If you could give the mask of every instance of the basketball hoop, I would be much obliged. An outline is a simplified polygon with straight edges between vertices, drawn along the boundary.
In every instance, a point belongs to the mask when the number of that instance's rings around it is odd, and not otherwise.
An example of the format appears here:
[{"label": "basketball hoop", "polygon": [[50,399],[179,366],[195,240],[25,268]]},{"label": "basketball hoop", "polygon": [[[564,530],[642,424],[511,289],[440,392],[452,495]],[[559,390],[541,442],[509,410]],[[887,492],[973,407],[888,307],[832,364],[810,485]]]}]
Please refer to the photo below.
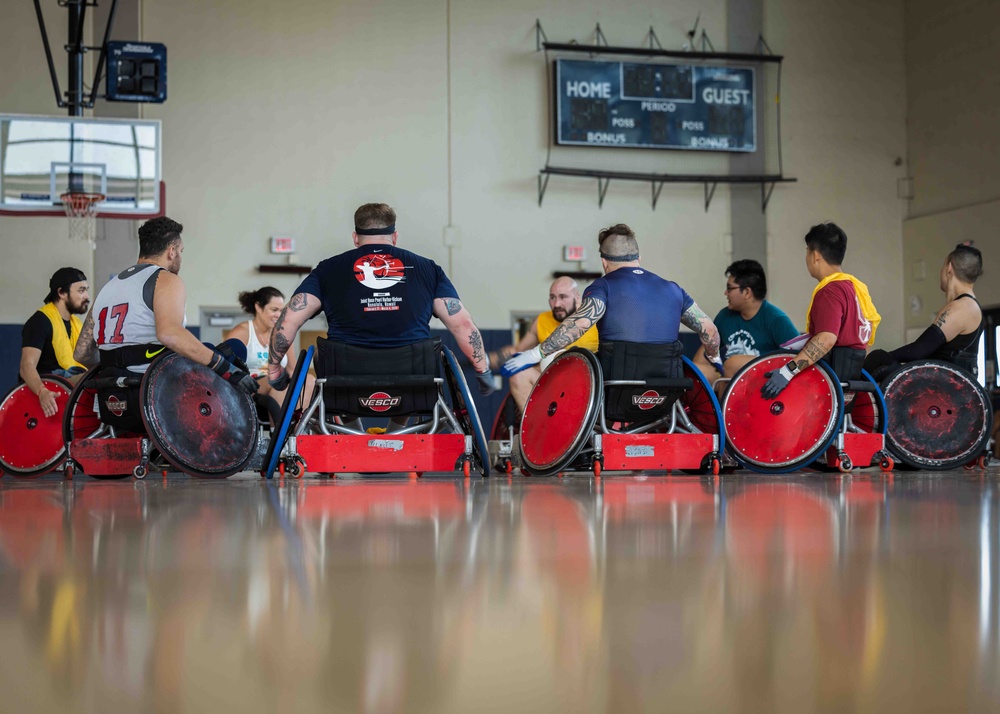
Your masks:
[{"label": "basketball hoop", "polygon": [[60,196],[67,217],[69,221],[69,236],[71,240],[88,241],[92,247],[95,243],[96,231],[96,217],[98,205],[105,200],[106,195],[98,193],[76,192],[67,192]]}]

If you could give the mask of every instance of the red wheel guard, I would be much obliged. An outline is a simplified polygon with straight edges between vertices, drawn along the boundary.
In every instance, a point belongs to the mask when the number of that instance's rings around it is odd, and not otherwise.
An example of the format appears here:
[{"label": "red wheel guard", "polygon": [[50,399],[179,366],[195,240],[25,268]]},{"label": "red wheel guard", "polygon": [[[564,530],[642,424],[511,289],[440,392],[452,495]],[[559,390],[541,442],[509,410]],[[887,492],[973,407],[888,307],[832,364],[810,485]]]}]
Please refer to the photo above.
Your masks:
[{"label": "red wheel guard", "polygon": [[90,476],[118,476],[131,475],[134,467],[139,464],[142,458],[142,436],[108,439],[90,439],[74,440],[70,446],[70,455],[81,467],[84,473]]},{"label": "red wheel guard", "polygon": [[461,459],[466,453],[465,445],[466,437],[461,434],[402,434],[379,434],[375,435],[303,435],[296,438],[296,453],[304,459],[307,472],[320,473],[345,473],[406,472],[450,472],[460,468]]},{"label": "red wheel guard", "polygon": [[[843,436],[843,450],[849,457],[855,468],[864,468],[872,465],[877,461],[876,455],[884,449],[884,436],[879,433],[868,433],[864,434],[846,433]],[[826,451],[827,464],[832,464],[838,455],[838,449],[835,444]]]},{"label": "red wheel guard", "polygon": [[21,474],[39,475],[60,465],[64,445],[62,434],[62,417],[71,389],[68,384],[46,376],[43,380],[44,387],[55,394],[58,411],[56,416],[44,417],[38,398],[26,385],[22,384],[11,391],[0,405],[0,464],[14,475]]},{"label": "red wheel guard", "polygon": [[601,444],[604,460],[603,471],[643,470],[700,469],[706,457],[718,450],[717,436],[710,434],[649,434],[601,434]]}]

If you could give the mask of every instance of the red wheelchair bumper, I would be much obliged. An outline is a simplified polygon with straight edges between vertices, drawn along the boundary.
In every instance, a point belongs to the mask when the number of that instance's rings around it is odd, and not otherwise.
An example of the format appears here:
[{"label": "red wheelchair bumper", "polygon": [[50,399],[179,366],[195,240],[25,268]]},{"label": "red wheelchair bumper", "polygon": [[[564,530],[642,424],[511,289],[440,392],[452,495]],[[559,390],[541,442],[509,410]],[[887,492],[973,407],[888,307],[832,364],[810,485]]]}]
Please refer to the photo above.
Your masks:
[{"label": "red wheelchair bumper", "polygon": [[663,469],[699,469],[703,467],[707,458],[718,451],[717,435],[709,434],[604,434],[600,437],[604,471]]},{"label": "red wheelchair bumper", "polygon": [[86,439],[74,440],[69,448],[73,459],[88,476],[123,476],[132,474],[134,469],[143,459],[143,437],[137,437],[98,439]]},{"label": "red wheelchair bumper", "polygon": [[307,471],[317,473],[362,473],[411,471],[424,472],[448,472],[462,469],[462,461],[471,455],[466,447],[466,436],[462,434],[378,434],[374,435],[302,435],[295,438],[295,451],[303,459]]},{"label": "red wheelchair bumper", "polygon": [[[863,468],[869,466],[878,461],[884,448],[884,436],[880,433],[866,433],[862,434],[849,432],[842,435],[843,451],[847,455],[854,466]],[[834,459],[839,457],[838,448],[832,445],[827,452],[827,463],[834,464]]]}]

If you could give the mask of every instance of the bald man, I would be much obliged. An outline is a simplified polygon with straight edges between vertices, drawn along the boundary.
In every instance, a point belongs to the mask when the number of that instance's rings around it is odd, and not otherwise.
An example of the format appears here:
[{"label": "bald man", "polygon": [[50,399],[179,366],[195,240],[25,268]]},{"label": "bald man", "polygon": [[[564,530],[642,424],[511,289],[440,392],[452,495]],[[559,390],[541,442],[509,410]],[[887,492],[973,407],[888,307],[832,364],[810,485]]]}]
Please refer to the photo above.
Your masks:
[{"label": "bald man", "polygon": [[[539,314],[521,340],[515,345],[509,345],[489,354],[491,369],[497,369],[508,359],[515,354],[529,350],[547,339],[569,315],[575,312],[580,305],[581,293],[575,280],[566,276],[556,279],[550,286],[549,301],[550,311]],[[552,360],[548,360],[539,365],[514,374],[509,379],[511,394],[520,412],[531,390],[547,363]],[[584,348],[596,352],[598,348],[598,337],[596,325],[589,329],[577,340],[570,345]]]}]

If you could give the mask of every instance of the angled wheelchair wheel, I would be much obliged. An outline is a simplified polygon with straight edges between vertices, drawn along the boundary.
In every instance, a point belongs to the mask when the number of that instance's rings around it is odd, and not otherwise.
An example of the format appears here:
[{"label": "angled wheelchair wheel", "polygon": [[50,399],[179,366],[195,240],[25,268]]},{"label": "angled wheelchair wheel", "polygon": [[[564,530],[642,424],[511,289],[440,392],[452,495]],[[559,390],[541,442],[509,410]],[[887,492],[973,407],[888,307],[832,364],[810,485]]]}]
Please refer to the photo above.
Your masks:
[{"label": "angled wheelchair wheel", "polygon": [[264,462],[266,466],[264,473],[265,478],[269,479],[273,478],[274,471],[278,468],[281,452],[301,413],[298,406],[302,398],[307,375],[316,349],[311,346],[300,354],[289,385],[289,391],[282,406],[279,420],[276,424],[276,428],[271,434]]},{"label": "angled wheelchair wheel", "polygon": [[462,428],[464,433],[473,437],[473,467],[485,477],[490,474],[488,447],[480,418],[464,375],[453,353],[444,345],[441,350],[445,376],[452,398],[452,409]]},{"label": "angled wheelchair wheel", "polygon": [[721,407],[711,385],[702,373],[687,357],[683,357],[683,371],[684,377],[692,380],[694,385],[692,389],[685,391],[680,398],[680,402],[692,424],[704,433],[718,435],[720,450],[725,446],[725,429]]},{"label": "angled wheelchair wheel", "polygon": [[568,467],[576,458],[592,436],[601,405],[603,382],[600,365],[595,355],[588,350],[572,348],[557,357],[542,373],[529,395],[520,424],[520,445],[523,463],[530,472],[537,475],[551,475]]},{"label": "angled wheelchair wheel", "polygon": [[[97,375],[99,368],[94,366],[76,384],[68,401],[67,407],[63,415],[62,428],[62,434],[64,442],[70,445],[68,468],[76,469],[72,458],[72,442],[95,437],[101,434],[104,428],[99,417],[96,389],[88,386],[88,382]],[[125,473],[113,475],[104,475],[88,474],[89,476],[100,479],[113,479],[126,478],[132,474]]]},{"label": "angled wheelchair wheel", "polygon": [[494,418],[489,437],[489,441],[505,441],[510,440],[516,416],[516,406],[511,393],[507,391]]},{"label": "angled wheelchair wheel", "polygon": [[23,383],[9,390],[0,402],[0,468],[5,473],[22,478],[35,478],[59,467],[65,458],[65,443],[62,438],[62,415],[65,411],[72,389],[71,383],[60,377],[45,374],[41,378],[45,389],[56,395],[57,414],[47,418],[43,413],[37,396]]},{"label": "angled wheelchair wheel", "polygon": [[203,478],[225,478],[243,469],[253,455],[258,437],[256,409],[250,396],[204,366],[199,365],[176,353],[160,356],[149,366],[142,380],[141,393],[142,419],[153,445],[178,470]]},{"label": "angled wheelchair wheel", "polygon": [[946,470],[964,465],[976,459],[985,451],[992,431],[993,415],[989,398],[971,374],[952,364],[934,360],[921,360],[904,365],[884,379],[882,383],[887,415],[887,446],[893,457],[910,467],[932,470]]},{"label": "angled wheelchair wheel", "polygon": [[839,382],[822,361],[806,370],[792,381],[775,400],[765,400],[759,392],[767,380],[765,373],[779,369],[795,354],[791,353],[772,353],[749,362],[734,376],[722,406],[728,445],[735,458],[747,467],[760,472],[787,472],[809,465],[826,450],[835,438],[843,417],[844,401]]},{"label": "angled wheelchair wheel", "polygon": [[[884,435],[887,429],[887,425],[885,417],[886,411],[885,403],[880,389],[874,392],[858,392],[854,394],[851,415],[851,420],[854,426],[867,433],[880,433]],[[862,370],[862,374],[865,380],[877,386],[877,383],[866,370]]]}]

